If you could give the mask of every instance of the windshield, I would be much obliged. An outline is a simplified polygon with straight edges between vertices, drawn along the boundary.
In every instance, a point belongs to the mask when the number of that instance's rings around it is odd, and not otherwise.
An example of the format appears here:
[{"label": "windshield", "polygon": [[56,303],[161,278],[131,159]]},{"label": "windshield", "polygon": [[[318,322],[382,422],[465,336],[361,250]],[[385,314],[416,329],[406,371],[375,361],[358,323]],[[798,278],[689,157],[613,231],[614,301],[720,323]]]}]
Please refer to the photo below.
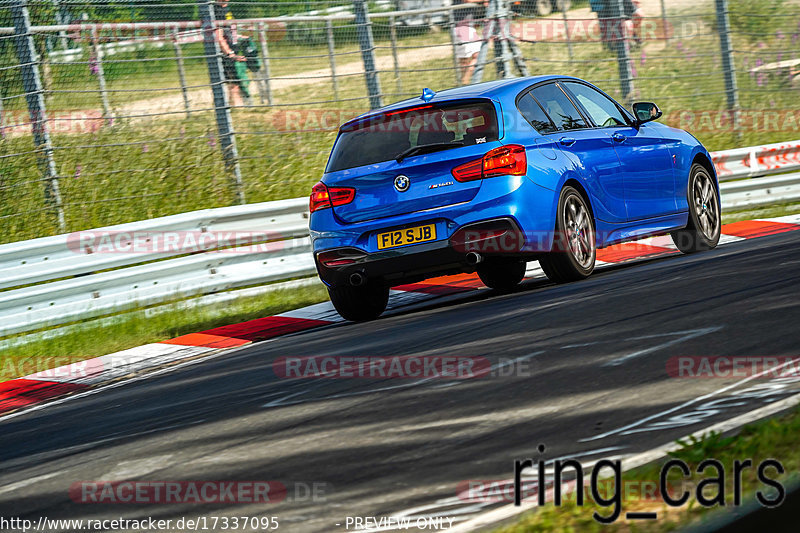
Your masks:
[{"label": "windshield", "polygon": [[493,105],[487,101],[459,101],[459,102],[437,105],[425,105],[376,115],[343,126],[332,151],[326,170],[332,172],[390,160],[412,147],[441,143],[454,143],[452,147],[485,143],[498,140],[498,131],[496,113]]}]

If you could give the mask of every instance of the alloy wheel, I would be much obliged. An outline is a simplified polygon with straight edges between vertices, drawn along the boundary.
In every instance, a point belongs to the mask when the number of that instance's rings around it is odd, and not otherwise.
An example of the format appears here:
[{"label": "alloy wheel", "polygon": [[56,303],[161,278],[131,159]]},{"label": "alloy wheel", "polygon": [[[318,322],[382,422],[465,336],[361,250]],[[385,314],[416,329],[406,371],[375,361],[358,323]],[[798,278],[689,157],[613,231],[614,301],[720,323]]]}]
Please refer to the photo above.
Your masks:
[{"label": "alloy wheel", "polygon": [[564,205],[564,215],[565,229],[567,233],[566,237],[571,255],[582,268],[589,268],[592,262],[595,244],[594,237],[590,222],[590,216],[586,207],[579,197],[572,195],[567,200]]},{"label": "alloy wheel", "polygon": [[708,173],[704,171],[700,171],[696,173],[693,185],[694,207],[699,225],[699,229],[705,237],[711,240],[716,236],[720,228],[720,216],[715,187]]}]

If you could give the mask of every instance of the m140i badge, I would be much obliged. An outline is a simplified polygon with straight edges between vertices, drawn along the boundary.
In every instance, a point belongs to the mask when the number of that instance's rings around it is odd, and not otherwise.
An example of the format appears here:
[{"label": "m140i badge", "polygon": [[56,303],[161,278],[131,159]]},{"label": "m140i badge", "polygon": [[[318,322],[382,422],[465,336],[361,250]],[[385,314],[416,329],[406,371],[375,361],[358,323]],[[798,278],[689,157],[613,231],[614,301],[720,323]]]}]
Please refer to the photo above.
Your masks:
[{"label": "m140i badge", "polygon": [[436,189],[442,187],[450,186],[454,184],[454,182],[452,181],[446,181],[448,182],[444,182],[430,185],[428,189]]},{"label": "m140i badge", "polygon": [[399,192],[404,192],[409,189],[410,184],[410,180],[407,176],[403,175],[398,175],[394,181],[394,185],[395,189]]}]

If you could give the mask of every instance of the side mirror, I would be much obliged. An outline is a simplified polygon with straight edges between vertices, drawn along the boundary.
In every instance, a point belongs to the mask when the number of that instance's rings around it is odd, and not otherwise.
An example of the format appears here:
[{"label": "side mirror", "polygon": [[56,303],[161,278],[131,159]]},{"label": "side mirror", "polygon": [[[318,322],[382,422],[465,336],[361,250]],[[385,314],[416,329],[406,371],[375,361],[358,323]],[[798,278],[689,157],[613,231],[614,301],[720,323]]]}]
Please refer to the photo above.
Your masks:
[{"label": "side mirror", "polygon": [[655,103],[649,102],[637,102],[632,104],[632,108],[636,121],[637,126],[644,123],[655,120],[662,116],[662,112]]}]

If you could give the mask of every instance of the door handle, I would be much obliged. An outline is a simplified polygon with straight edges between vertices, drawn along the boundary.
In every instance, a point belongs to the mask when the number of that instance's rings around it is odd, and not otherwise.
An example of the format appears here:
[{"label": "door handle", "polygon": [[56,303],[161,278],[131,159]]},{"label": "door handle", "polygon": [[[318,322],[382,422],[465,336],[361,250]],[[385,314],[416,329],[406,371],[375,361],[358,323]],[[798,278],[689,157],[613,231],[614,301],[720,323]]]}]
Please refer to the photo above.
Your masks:
[{"label": "door handle", "polygon": [[563,137],[559,140],[560,144],[561,144],[565,146],[569,146],[573,145],[576,141],[576,139],[568,137]]},{"label": "door handle", "polygon": [[626,139],[625,135],[624,135],[620,133],[615,133],[611,136],[614,141],[619,142],[624,142],[625,138]]}]

